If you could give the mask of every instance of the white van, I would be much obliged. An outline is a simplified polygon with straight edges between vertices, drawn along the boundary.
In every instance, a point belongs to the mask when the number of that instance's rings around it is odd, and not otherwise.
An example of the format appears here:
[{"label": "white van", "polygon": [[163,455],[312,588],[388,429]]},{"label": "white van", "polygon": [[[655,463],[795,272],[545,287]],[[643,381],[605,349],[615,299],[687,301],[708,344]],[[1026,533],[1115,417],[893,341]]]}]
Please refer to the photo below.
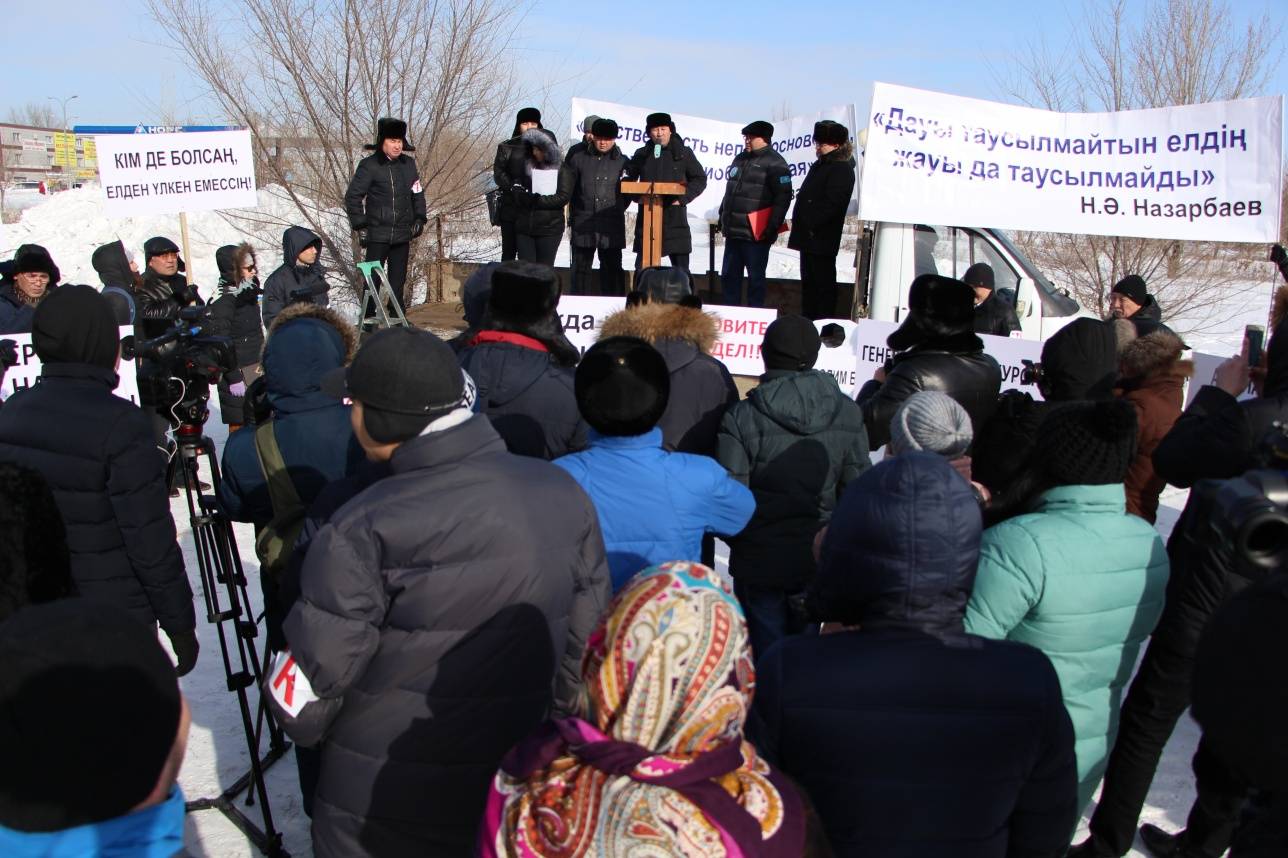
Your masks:
[{"label": "white van", "polygon": [[1022,338],[1043,341],[1078,316],[1094,316],[1063,290],[1055,287],[1002,231],[987,228],[877,222],[865,223],[860,245],[852,318],[864,317],[898,323],[907,312],[908,289],[914,277],[930,272],[959,279],[973,263],[989,263],[995,274],[995,298],[1013,303],[1021,325]]}]

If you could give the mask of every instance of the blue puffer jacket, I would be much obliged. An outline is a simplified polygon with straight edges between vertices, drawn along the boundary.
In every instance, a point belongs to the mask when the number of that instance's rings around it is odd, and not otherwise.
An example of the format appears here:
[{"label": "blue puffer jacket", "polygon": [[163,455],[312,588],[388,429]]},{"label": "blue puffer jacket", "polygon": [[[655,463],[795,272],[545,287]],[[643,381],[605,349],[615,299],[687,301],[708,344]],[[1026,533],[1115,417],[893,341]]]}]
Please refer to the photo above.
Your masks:
[{"label": "blue puffer jacket", "polygon": [[587,450],[556,459],[553,463],[571,474],[595,504],[607,553],[614,592],[643,568],[672,560],[701,561],[701,536],[708,532],[731,536],[742,530],[754,513],[755,503],[750,490],[730,477],[724,468],[709,457],[664,451],[661,430],[656,428],[640,436],[608,437],[589,429]]},{"label": "blue puffer jacket", "polygon": [[1076,735],[1080,810],[1087,805],[1102,775],[1117,732],[1122,690],[1133,672],[1140,646],[1153,631],[1163,607],[1169,564],[1162,538],[1145,520],[1126,513],[1123,484],[1061,486],[1042,493],[1035,513],[1019,516],[992,527],[983,536],[978,574],[966,617],[966,629],[974,634],[1032,644],[1047,654],[1055,667]]},{"label": "blue puffer jacket", "polygon": [[964,633],[963,618],[975,574],[981,531],[980,514],[969,485],[943,458],[927,453],[911,453],[884,460],[849,486],[832,518],[809,599],[819,617],[851,627],[835,634],[791,636],[768,650],[758,663],[751,736],[766,757],[795,779],[810,795],[837,856],[897,856],[901,858],[996,858],[1063,855],[1076,819],[1073,735],[1052,664],[1033,647],[983,639]]},{"label": "blue puffer jacket", "polygon": [[[279,314],[266,343],[262,363],[271,405],[275,437],[290,476],[306,509],[327,484],[351,473],[365,459],[350,425],[349,407],[320,391],[320,380],[328,371],[344,365],[353,354],[355,338],[352,327],[331,311],[313,304],[302,303],[289,306]],[[223,452],[223,478],[218,495],[230,519],[265,524],[274,516],[271,501],[255,445],[255,426],[249,426],[230,435]]]}]

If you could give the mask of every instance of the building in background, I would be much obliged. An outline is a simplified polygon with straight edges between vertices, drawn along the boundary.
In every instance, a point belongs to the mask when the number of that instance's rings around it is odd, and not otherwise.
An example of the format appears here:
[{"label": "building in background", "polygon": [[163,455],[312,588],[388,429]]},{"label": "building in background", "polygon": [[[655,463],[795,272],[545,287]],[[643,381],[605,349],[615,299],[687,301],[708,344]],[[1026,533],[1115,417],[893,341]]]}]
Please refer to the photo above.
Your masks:
[{"label": "building in background", "polygon": [[94,138],[56,129],[11,123],[0,123],[0,204],[5,212],[12,212],[40,202],[44,193],[75,187],[97,175]]}]

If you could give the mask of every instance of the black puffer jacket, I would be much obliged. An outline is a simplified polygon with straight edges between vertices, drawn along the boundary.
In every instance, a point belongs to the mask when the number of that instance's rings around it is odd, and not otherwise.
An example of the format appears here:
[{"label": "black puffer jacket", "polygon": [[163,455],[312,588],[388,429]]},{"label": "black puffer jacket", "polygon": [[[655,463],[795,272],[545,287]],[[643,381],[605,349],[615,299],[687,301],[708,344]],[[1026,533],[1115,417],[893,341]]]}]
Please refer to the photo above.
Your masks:
[{"label": "black puffer jacket", "polygon": [[718,325],[714,317],[694,308],[673,304],[646,303],[612,314],[603,321],[600,337],[633,336],[650,343],[661,353],[667,364],[670,375],[670,395],[667,407],[657,425],[663,431],[663,446],[669,451],[714,456],[716,452],[716,436],[725,411],[740,398],[736,386],[725,365],[709,354],[718,337]]},{"label": "black puffer jacket", "polygon": [[873,449],[884,446],[890,438],[890,421],[904,400],[919,391],[932,390],[943,392],[961,404],[967,412],[976,431],[986,423],[995,410],[1001,383],[1001,370],[996,360],[983,352],[983,344],[973,332],[932,338],[896,355],[883,383],[868,381],[856,397],[863,411],[869,443]]},{"label": "black puffer jacket", "polygon": [[560,177],[561,193],[565,193],[570,202],[571,246],[586,248],[621,249],[625,247],[625,209],[630,200],[620,193],[621,180],[628,163],[624,153],[615,145],[606,153],[601,153],[592,145],[579,147],[567,157]]},{"label": "black puffer jacket", "polygon": [[[793,195],[790,172],[784,158],[769,144],[754,152],[749,150],[739,153],[727,171],[727,182],[720,212],[720,228],[726,238],[771,243],[777,239],[779,226],[784,222]],[[758,240],[753,230],[749,218],[749,214],[767,208],[771,209],[766,225]]]},{"label": "black puffer jacket", "polygon": [[831,374],[814,370],[798,371],[772,370],[762,375],[758,386],[725,413],[717,440],[717,458],[733,477],[751,488],[756,500],[755,513],[746,527],[731,541],[730,572],[738,581],[762,587],[792,591],[802,589],[814,575],[813,540],[818,530],[827,523],[845,487],[870,466],[867,436],[860,409],[839,387]]},{"label": "black puffer jacket", "polygon": [[38,470],[51,486],[66,527],[72,577],[81,595],[116,603],[146,624],[158,623],[169,634],[193,630],[195,622],[192,596],[169,507],[164,473],[165,459],[156,446],[148,416],[138,406],[113,394],[117,374],[107,369],[80,363],[50,363],[43,366],[40,383],[11,396],[0,411],[0,458]]},{"label": "black puffer jacket", "polygon": [[[663,220],[662,255],[692,253],[692,238],[687,216],[687,205],[701,195],[707,184],[707,175],[701,163],[679,135],[673,133],[668,144],[661,148],[659,157],[654,158],[654,143],[649,143],[637,149],[628,162],[625,178],[647,182],[680,182],[686,185],[685,193],[678,197],[670,195],[664,197]],[[638,253],[642,250],[643,218],[641,213],[636,219],[633,250]]]},{"label": "black puffer jacket", "polygon": [[609,576],[595,508],[572,479],[551,464],[510,454],[485,417],[477,414],[459,426],[406,441],[392,455],[392,472],[341,508],[311,542],[301,578],[302,593],[284,624],[293,655],[321,698],[344,701],[321,746],[322,764],[313,817],[313,844],[318,856],[472,855],[489,785],[503,755],[543,719],[553,704],[563,713],[574,707],[584,644],[609,597]]},{"label": "black puffer jacket", "polygon": [[404,154],[392,161],[379,151],[360,160],[344,197],[346,211],[352,230],[365,230],[368,243],[400,244],[411,241],[414,224],[427,222],[426,203],[414,158]]},{"label": "black puffer jacket", "polygon": [[217,285],[219,296],[211,302],[210,318],[205,331],[212,335],[230,337],[234,346],[238,367],[245,367],[258,363],[264,344],[264,334],[261,322],[259,299],[263,292],[257,275],[247,288],[241,289],[238,278],[241,268],[255,256],[249,244],[244,243],[238,246],[232,245],[223,246],[216,251],[216,263],[221,276]]},{"label": "black puffer jacket", "polygon": [[1113,398],[1118,375],[1117,341],[1112,322],[1083,318],[1075,320],[1057,332],[1044,343],[1041,354],[1042,377],[1040,386],[1044,400],[1036,400],[1026,392],[1009,390],[1000,397],[994,415],[982,425],[978,424],[972,451],[972,478],[986,486],[996,496],[1007,492],[1028,468],[1030,452],[1034,445],[1038,428],[1046,414],[1049,404],[1082,400],[1107,400]]},{"label": "black puffer jacket", "polygon": [[[525,156],[523,176],[517,183],[522,189],[512,188],[511,195],[515,209],[514,220],[517,233],[539,237],[558,235],[564,231],[564,207],[568,204],[571,188],[560,184],[556,173],[556,193],[545,195],[532,194],[532,171],[536,169],[549,170],[559,170],[562,162],[562,155],[553,134],[542,129],[530,129],[521,136]],[[540,150],[545,158],[539,165],[532,155],[533,149]]]},{"label": "black puffer jacket", "polygon": [[580,416],[574,392],[574,371],[571,366],[563,366],[537,341],[498,331],[484,330],[479,332],[458,355],[459,363],[476,382],[480,411],[487,415],[511,453],[549,460],[582,449],[586,442],[586,428]]},{"label": "black puffer jacket", "polygon": [[797,196],[791,218],[791,230],[788,242],[788,247],[805,253],[835,256],[839,250],[845,217],[856,179],[856,165],[851,144],[847,144],[822,156],[811,165]]},{"label": "black puffer jacket", "polygon": [[299,264],[297,260],[300,253],[313,244],[321,245],[321,238],[310,230],[299,226],[291,226],[284,231],[282,239],[283,263],[265,280],[262,307],[263,329],[271,328],[273,321],[281,310],[292,302],[292,294],[304,290],[310,291],[312,303],[324,307],[329,305],[328,286],[325,279],[325,270],[318,261],[308,266]]},{"label": "black puffer jacket", "polygon": [[976,333],[1008,337],[1012,332],[1020,330],[1020,324],[1013,306],[994,292],[975,308],[974,321],[974,329]]}]

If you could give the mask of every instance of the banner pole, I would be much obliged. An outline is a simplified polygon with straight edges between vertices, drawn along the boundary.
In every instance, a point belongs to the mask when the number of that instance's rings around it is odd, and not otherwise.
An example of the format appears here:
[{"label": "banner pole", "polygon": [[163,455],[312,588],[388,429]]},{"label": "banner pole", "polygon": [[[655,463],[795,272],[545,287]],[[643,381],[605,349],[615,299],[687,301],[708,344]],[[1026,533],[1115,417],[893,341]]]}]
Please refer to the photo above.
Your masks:
[{"label": "banner pole", "polygon": [[180,212],[179,217],[181,236],[181,240],[183,259],[186,265],[190,267],[187,273],[188,281],[191,285],[193,272],[191,268],[193,261],[190,252],[188,220],[186,212]]}]

